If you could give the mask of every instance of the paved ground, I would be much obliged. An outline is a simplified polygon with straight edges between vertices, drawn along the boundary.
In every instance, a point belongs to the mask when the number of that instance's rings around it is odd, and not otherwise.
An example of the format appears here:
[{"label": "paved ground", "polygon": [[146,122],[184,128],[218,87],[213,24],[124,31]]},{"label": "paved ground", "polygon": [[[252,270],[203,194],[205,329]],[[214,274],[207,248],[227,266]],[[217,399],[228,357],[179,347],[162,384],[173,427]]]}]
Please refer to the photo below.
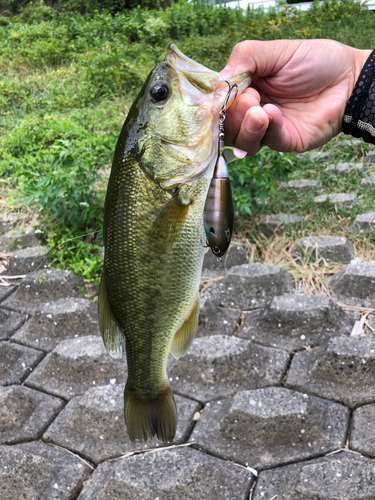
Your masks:
[{"label": "paved ground", "polygon": [[[169,377],[176,396],[179,420],[175,444],[168,447],[154,440],[142,445],[133,445],[127,437],[123,419],[123,390],[126,377],[126,362],[113,362],[106,354],[98,331],[96,305],[82,297],[83,280],[69,272],[43,267],[17,288],[0,287],[0,496],[3,500],[105,500],[145,499],[150,500],[200,499],[249,500],[369,500],[375,497],[375,316],[375,262],[346,265],[332,281],[333,296],[295,294],[290,274],[279,266],[260,264],[245,265],[243,247],[234,245],[226,261],[220,264],[210,256],[206,261],[202,291],[202,305],[198,335],[188,354],[178,361],[169,360]],[[35,241],[27,234],[26,250],[16,251],[3,274],[22,274],[35,268],[45,250],[35,248]]]}]

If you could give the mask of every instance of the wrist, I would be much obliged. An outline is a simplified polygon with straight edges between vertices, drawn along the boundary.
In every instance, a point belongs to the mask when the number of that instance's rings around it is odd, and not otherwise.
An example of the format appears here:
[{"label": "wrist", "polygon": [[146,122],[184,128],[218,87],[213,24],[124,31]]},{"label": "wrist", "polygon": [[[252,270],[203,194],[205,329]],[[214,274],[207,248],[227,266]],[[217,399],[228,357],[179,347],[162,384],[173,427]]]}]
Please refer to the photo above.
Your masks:
[{"label": "wrist", "polygon": [[375,143],[375,51],[356,51],[356,66],[353,70],[353,78],[356,77],[350,97],[346,105],[345,112],[342,123],[342,129],[344,133],[349,134],[355,137],[361,137],[367,142]]},{"label": "wrist", "polygon": [[348,97],[350,97],[354,89],[355,85],[359,78],[361,72],[365,64],[372,52],[372,50],[364,50],[354,49],[355,53],[354,54],[354,61],[353,80],[350,85],[349,89],[349,93]]}]

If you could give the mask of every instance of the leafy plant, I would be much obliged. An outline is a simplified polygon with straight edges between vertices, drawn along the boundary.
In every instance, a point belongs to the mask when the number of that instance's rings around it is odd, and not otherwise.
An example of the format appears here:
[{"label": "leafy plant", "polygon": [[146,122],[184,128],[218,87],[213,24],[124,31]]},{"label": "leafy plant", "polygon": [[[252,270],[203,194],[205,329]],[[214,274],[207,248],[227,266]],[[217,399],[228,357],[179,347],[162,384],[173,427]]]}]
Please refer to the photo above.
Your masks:
[{"label": "leafy plant", "polygon": [[39,220],[45,225],[55,221],[73,231],[84,231],[101,223],[103,209],[102,203],[94,189],[95,183],[98,178],[98,172],[81,160],[75,160],[69,150],[70,145],[69,141],[59,140],[52,147],[56,152],[50,169],[41,174],[29,170],[29,180],[25,187],[26,200],[25,205],[33,204]]},{"label": "leafy plant", "polygon": [[[375,45],[375,17],[360,0],[326,0],[321,4],[317,2],[307,12],[300,12],[292,5],[282,4],[266,13],[256,9],[231,8],[203,0],[159,2],[150,0],[137,7],[126,0],[51,0],[30,2],[26,0],[0,0],[0,69],[0,204],[8,210],[11,205],[22,211],[26,200],[36,211],[45,240],[51,246],[65,240],[101,229],[102,211],[105,185],[116,141],[131,104],[151,69],[164,58],[168,44],[173,41],[184,53],[217,72],[224,66],[234,45],[245,39],[308,38],[312,37],[331,38],[363,49]],[[260,213],[294,210],[294,203],[302,214],[314,210],[313,195],[298,197],[295,193],[277,192],[277,184],[286,178],[289,168],[303,176],[315,178],[317,167],[292,155],[282,155],[263,149],[258,155],[230,165],[232,183],[237,210],[249,219]],[[100,268],[100,258],[97,247],[100,241],[83,238],[61,246],[54,253],[63,265],[93,278]],[[353,175],[344,181],[322,175],[322,182],[328,190],[352,189],[360,180]],[[370,207],[372,200],[368,189],[360,193],[360,202],[352,211]],[[345,160],[359,159],[366,152],[362,145],[345,153]],[[329,220],[319,208],[317,220]],[[263,200],[267,195],[267,205],[257,206],[257,198]],[[348,213],[339,210],[337,214],[343,217]],[[332,218],[337,215],[330,210],[327,214]]]},{"label": "leafy plant", "polygon": [[84,277],[86,281],[97,281],[103,266],[102,243],[102,234],[100,229],[98,233],[90,233],[86,235],[81,234],[77,236],[75,232],[60,226],[58,230],[52,231],[48,234],[46,242],[48,247],[52,250],[51,257],[56,266],[67,268]]},{"label": "leafy plant", "polygon": [[253,207],[260,203],[264,204],[266,198],[271,192],[276,193],[278,192],[275,182],[286,181],[295,161],[295,156],[290,154],[277,152],[267,148],[262,150],[256,155],[251,157],[247,157],[230,164],[230,179],[233,193],[233,197],[236,209],[241,214],[245,213],[251,215]]},{"label": "leafy plant", "polygon": [[94,279],[101,266],[100,248],[99,244],[101,237],[82,241],[81,237],[91,232],[95,233],[101,232],[103,211],[103,198],[98,195],[96,188],[98,174],[97,170],[81,160],[75,160],[70,151],[71,144],[65,140],[59,140],[51,147],[56,151],[50,168],[41,174],[30,170],[25,173],[27,180],[24,185],[25,205],[32,205],[34,210],[37,214],[40,230],[46,234],[47,243],[52,248],[56,247],[53,257],[60,262],[69,262],[69,268],[82,275],[87,279]]}]

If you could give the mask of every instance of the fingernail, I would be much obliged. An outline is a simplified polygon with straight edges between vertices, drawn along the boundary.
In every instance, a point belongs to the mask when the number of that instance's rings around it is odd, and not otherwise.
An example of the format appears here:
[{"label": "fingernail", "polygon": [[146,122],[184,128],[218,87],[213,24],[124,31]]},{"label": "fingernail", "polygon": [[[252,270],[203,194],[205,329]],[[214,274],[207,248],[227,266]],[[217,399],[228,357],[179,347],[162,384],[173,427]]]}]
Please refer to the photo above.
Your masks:
[{"label": "fingernail", "polygon": [[234,73],[232,67],[231,67],[228,65],[227,65],[222,69],[219,74],[220,78],[228,78],[232,76],[233,76]]},{"label": "fingernail", "polygon": [[244,158],[247,154],[247,152],[245,151],[234,147],[233,150],[234,155],[238,158],[240,159]]},{"label": "fingernail", "polygon": [[252,116],[251,119],[246,120],[245,122],[245,126],[248,132],[252,133],[256,133],[260,131],[264,125],[264,122],[260,120],[255,116]]}]

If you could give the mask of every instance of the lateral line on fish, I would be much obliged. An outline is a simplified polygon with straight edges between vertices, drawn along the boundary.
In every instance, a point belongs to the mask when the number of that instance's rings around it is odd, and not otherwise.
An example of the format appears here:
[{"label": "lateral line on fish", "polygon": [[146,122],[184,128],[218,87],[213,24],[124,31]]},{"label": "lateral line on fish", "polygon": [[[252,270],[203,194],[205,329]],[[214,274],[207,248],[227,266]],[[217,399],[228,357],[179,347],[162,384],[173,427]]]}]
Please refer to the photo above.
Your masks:
[{"label": "lateral line on fish", "polygon": [[[7,276],[7,277],[0,275],[0,286],[8,286],[17,287],[27,280],[27,279],[35,274],[47,260],[50,255],[58,248],[66,244],[71,241],[81,238],[83,238],[90,235],[97,234],[103,231],[102,229],[94,231],[78,236],[65,240],[59,243],[54,247],[50,249],[42,260],[33,271],[25,275],[19,275],[24,278],[18,283],[14,284],[6,283],[4,279],[16,279],[16,277]],[[4,280],[4,284],[2,283]]]}]

